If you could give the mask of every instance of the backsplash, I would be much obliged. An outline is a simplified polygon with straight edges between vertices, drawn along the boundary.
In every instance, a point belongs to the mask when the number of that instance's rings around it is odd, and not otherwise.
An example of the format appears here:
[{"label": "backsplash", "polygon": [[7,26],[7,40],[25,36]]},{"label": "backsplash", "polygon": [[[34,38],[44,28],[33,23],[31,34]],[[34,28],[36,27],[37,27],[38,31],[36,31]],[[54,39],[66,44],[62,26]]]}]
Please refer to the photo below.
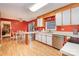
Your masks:
[{"label": "backsplash", "polygon": [[38,27],[34,30],[41,31],[46,28],[44,27]]},{"label": "backsplash", "polygon": [[74,28],[77,29],[78,29],[79,32],[79,25],[65,25],[63,26],[57,26],[57,29],[55,30],[60,31],[69,32],[73,32]]}]

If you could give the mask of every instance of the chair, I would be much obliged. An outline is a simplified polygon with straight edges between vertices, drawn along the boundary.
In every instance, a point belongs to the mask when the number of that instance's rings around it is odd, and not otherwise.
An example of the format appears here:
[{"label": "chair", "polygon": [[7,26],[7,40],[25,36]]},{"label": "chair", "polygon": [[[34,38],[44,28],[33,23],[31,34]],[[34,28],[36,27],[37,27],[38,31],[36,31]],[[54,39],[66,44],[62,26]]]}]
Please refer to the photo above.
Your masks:
[{"label": "chair", "polygon": [[21,37],[23,44],[25,41],[25,34],[23,30],[21,33]]},{"label": "chair", "polygon": [[12,34],[11,37],[11,39],[15,40],[16,38],[16,36],[15,32],[10,33]]},{"label": "chair", "polygon": [[25,41],[25,36],[24,31],[18,31],[16,34],[16,42],[18,42],[18,40],[22,40],[20,41],[23,42]]}]

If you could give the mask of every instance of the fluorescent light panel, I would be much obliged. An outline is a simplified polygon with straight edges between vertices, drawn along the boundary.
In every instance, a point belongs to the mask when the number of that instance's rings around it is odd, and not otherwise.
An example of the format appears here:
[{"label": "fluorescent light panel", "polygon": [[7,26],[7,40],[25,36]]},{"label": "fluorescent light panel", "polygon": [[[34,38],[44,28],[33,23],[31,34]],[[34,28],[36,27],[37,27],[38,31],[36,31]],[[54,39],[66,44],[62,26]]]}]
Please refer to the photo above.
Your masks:
[{"label": "fluorescent light panel", "polygon": [[37,3],[33,5],[29,8],[32,12],[34,12],[38,10],[48,4],[49,3]]}]

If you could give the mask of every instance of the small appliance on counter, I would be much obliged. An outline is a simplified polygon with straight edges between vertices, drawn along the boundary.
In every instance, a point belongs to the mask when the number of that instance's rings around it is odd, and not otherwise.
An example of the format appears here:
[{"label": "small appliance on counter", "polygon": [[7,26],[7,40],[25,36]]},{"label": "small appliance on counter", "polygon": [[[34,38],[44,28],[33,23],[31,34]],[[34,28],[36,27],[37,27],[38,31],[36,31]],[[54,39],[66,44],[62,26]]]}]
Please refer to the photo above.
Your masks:
[{"label": "small appliance on counter", "polygon": [[73,31],[73,33],[74,35],[78,35],[78,29],[74,28]]}]

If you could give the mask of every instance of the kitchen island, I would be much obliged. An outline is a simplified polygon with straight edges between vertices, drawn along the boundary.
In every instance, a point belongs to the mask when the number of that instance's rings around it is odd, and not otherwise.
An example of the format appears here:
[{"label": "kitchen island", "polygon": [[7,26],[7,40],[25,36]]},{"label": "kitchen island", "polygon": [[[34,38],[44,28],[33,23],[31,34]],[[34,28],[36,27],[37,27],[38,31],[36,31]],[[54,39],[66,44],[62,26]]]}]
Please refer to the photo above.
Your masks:
[{"label": "kitchen island", "polygon": [[[10,40],[14,39],[13,40],[15,39],[18,44],[19,38],[20,36],[21,38],[21,40],[24,41],[25,44],[28,45],[32,46],[31,42],[32,44],[32,42],[30,38],[32,33],[33,34],[38,33],[36,32],[27,32],[21,31],[23,32],[17,32],[16,31],[15,36],[12,37],[14,38],[10,37],[8,39],[10,38]],[[2,45],[3,40],[3,39],[4,38],[0,39],[0,47],[4,45]],[[6,38],[8,37],[4,37]]]}]

